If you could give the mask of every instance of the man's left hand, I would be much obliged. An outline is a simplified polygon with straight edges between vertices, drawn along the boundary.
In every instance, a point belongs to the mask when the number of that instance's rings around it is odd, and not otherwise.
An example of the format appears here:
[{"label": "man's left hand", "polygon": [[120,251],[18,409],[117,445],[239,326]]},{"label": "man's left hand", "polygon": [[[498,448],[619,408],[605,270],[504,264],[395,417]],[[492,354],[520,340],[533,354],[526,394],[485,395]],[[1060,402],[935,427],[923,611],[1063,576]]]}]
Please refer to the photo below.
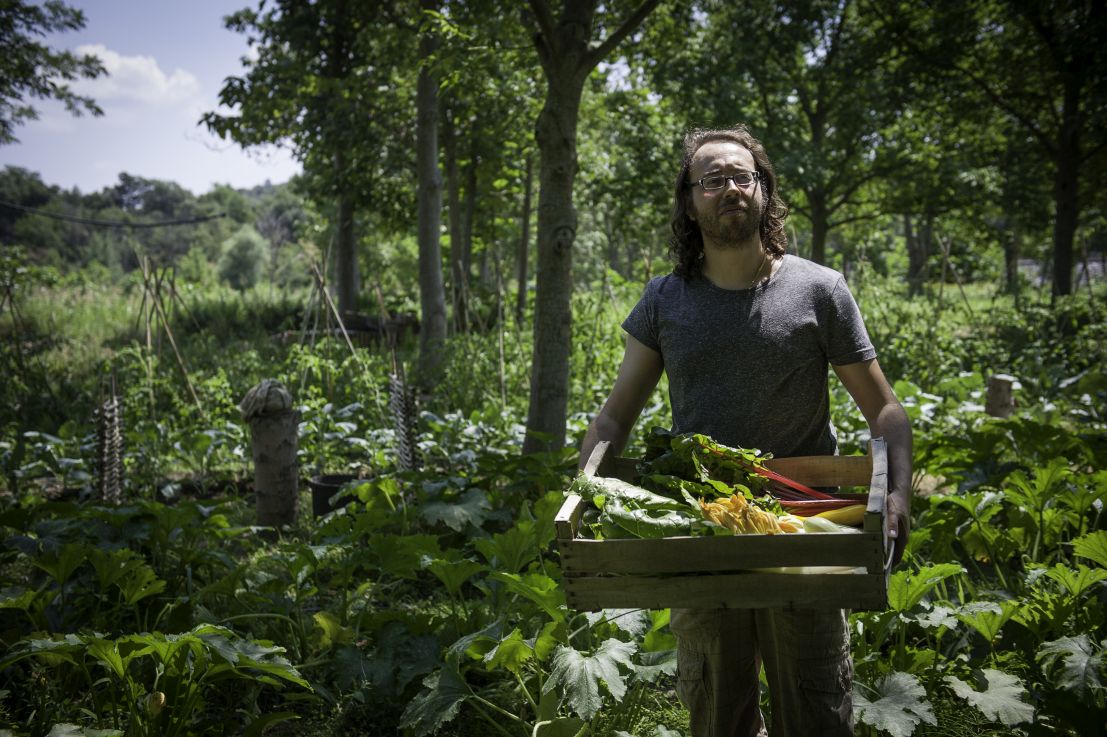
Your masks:
[{"label": "man's left hand", "polygon": [[910,512],[910,492],[893,491],[886,497],[886,516],[888,536],[892,546],[892,567],[897,566],[901,562],[909,536],[911,519]]}]

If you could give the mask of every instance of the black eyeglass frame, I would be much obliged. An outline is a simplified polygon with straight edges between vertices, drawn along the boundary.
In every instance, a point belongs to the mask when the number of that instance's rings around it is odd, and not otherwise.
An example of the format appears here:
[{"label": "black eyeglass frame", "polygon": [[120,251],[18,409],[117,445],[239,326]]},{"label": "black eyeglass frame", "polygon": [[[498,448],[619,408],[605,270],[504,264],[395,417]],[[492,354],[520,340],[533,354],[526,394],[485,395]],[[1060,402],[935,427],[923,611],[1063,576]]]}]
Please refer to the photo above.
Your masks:
[{"label": "black eyeglass frame", "polygon": [[[725,189],[727,182],[731,181],[740,189],[745,190],[749,188],[760,181],[761,177],[759,172],[755,170],[753,171],[742,171],[731,175],[713,174],[703,177],[697,181],[688,183],[689,188],[698,184],[704,192],[713,192]],[[704,184],[705,180],[719,179],[721,183],[716,187],[709,187]],[[743,177],[748,176],[752,178],[748,183],[744,184],[737,181],[737,177]]]}]

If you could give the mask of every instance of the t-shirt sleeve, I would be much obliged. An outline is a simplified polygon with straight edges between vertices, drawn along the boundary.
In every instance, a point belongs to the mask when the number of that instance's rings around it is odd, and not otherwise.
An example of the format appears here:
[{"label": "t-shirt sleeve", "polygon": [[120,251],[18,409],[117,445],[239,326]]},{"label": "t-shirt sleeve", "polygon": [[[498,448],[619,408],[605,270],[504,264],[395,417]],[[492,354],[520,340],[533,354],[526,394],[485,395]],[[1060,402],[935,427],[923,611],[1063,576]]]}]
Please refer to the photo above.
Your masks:
[{"label": "t-shirt sleeve", "polygon": [[622,324],[622,328],[630,335],[647,347],[661,353],[659,334],[657,327],[656,294],[656,282],[652,281],[647,284],[642,296]]},{"label": "t-shirt sleeve", "polygon": [[829,317],[827,328],[827,355],[830,362],[835,365],[842,365],[869,360],[876,357],[876,351],[872,344],[859,309],[843,278],[839,277],[830,294]]}]

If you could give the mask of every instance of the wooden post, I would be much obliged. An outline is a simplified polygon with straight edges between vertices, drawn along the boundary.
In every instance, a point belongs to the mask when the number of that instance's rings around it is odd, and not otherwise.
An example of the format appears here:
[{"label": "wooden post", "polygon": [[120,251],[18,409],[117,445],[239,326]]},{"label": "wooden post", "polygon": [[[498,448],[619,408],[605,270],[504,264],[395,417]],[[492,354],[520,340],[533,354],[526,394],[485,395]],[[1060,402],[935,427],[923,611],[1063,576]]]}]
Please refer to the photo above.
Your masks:
[{"label": "wooden post", "polygon": [[998,374],[988,378],[985,410],[988,415],[1005,418],[1013,414],[1015,405],[1013,393],[1015,378],[1005,374]]},{"label": "wooden post", "polygon": [[250,424],[252,443],[252,453],[255,469],[255,493],[258,525],[276,528],[294,523],[297,515],[298,487],[298,472],[297,459],[299,412],[292,408],[292,396],[280,382],[266,379],[249,391],[239,406],[244,421]]}]

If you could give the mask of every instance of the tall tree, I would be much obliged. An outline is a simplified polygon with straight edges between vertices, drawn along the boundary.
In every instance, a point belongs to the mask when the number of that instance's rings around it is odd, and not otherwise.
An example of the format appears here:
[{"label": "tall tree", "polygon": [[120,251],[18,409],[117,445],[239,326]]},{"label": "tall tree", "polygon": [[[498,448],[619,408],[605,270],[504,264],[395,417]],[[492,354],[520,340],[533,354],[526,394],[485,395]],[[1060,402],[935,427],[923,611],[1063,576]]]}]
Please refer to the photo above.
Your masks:
[{"label": "tall tree", "polygon": [[257,53],[256,59],[245,59],[246,75],[226,78],[219,102],[233,111],[229,115],[209,111],[201,120],[212,130],[245,146],[279,143],[289,145],[318,191],[336,204],[335,278],[340,310],[347,313],[355,310],[358,284],[358,262],[355,227],[357,211],[381,202],[381,183],[398,173],[386,169],[390,147],[397,144],[395,132],[388,127],[392,114],[409,106],[395,85],[404,70],[415,66],[403,34],[395,33],[395,7],[384,3],[333,0],[305,3],[294,0],[279,0],[227,16],[227,28],[246,34]]},{"label": "tall tree", "polygon": [[419,366],[419,381],[425,386],[433,386],[439,378],[443,362],[446,334],[446,312],[441,260],[440,230],[441,214],[441,178],[438,163],[438,84],[432,68],[433,57],[439,41],[431,28],[431,21],[437,9],[437,0],[420,0],[420,5],[425,15],[420,40],[420,68],[417,85],[417,153],[419,276],[421,315]]},{"label": "tall tree", "polygon": [[936,74],[946,96],[977,93],[994,110],[1027,132],[1051,164],[1053,192],[1053,295],[1064,295],[1072,292],[1073,245],[1081,208],[1080,185],[1087,163],[1107,145],[1107,54],[1103,41],[1107,36],[1107,7],[1094,0],[942,0],[924,5],[900,3],[894,13],[878,2],[872,5],[882,13],[885,29],[917,63]]},{"label": "tall tree", "polygon": [[556,15],[551,0],[530,0],[534,42],[547,85],[544,105],[536,124],[536,139],[540,155],[534,344],[526,438],[522,450],[527,453],[564,447],[567,412],[569,356],[571,352],[571,304],[573,247],[577,225],[573,199],[573,183],[577,168],[577,125],[583,87],[589,75],[654,9],[660,0],[642,0],[601,42],[592,38],[599,0],[564,0]]},{"label": "tall tree", "polygon": [[5,0],[0,6],[0,145],[16,142],[14,127],[37,117],[37,110],[25,98],[59,100],[74,116],[86,112],[98,117],[103,112],[90,97],[77,94],[68,83],[82,78],[91,79],[106,73],[102,63],[93,55],[54,50],[40,40],[45,34],[79,30],[85,26],[84,12],[57,0],[33,4],[20,0]]}]

